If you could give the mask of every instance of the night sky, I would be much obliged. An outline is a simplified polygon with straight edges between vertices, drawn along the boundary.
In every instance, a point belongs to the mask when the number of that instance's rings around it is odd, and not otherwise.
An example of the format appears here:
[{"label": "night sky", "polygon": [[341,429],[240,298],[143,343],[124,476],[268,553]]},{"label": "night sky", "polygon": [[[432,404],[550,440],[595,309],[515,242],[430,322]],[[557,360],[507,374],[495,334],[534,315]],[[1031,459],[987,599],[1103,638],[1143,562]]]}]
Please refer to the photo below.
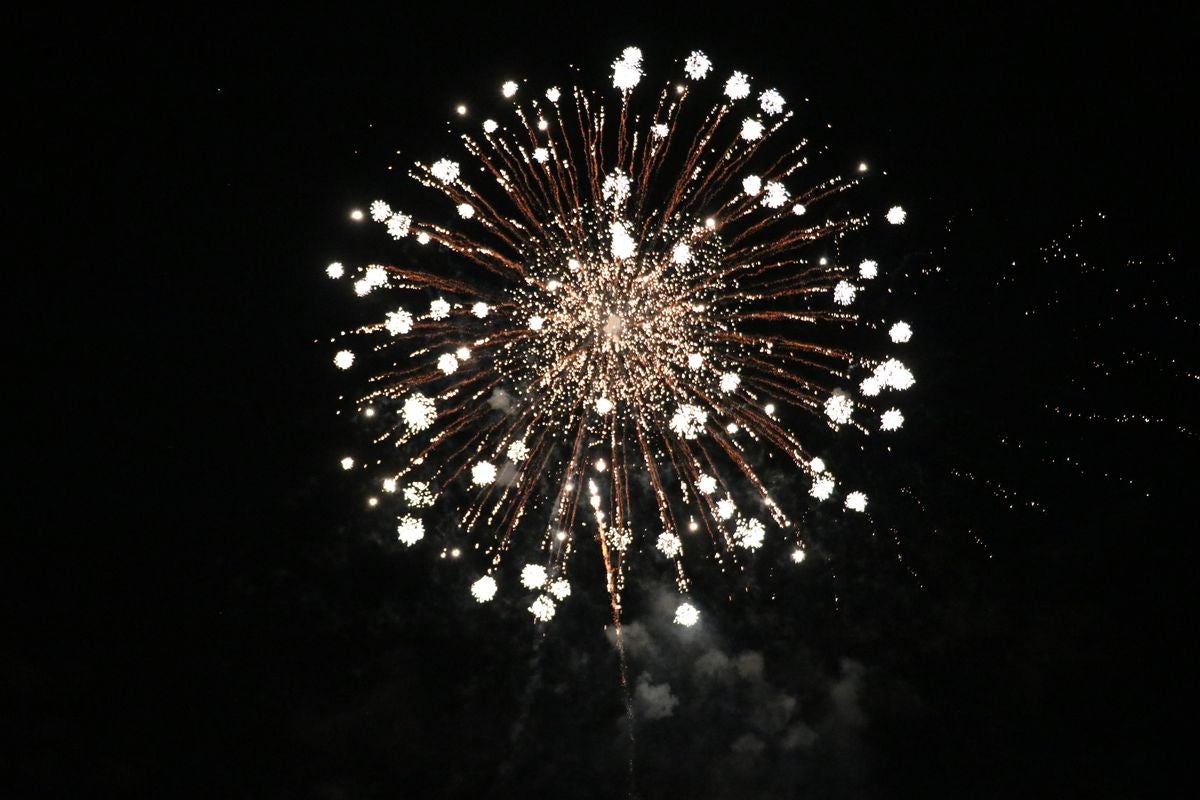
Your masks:
[{"label": "night sky", "polygon": [[[398,4],[382,11],[328,14],[50,15],[16,25],[21,68],[9,82],[15,180],[14,311],[10,486],[2,701],[9,742],[0,758],[4,796],[747,798],[1165,796],[1189,771],[1195,627],[1185,602],[1193,583],[1200,389],[1194,253],[1195,19],[1151,15],[1146,5],[1049,17],[1014,8],[936,13],[918,8],[676,5],[671,12],[496,6],[485,15],[447,4],[415,9]],[[644,50],[652,86],[695,47],[805,103],[794,131],[821,135],[834,165],[866,160],[888,174],[862,200],[903,203],[910,220],[887,246],[892,290],[879,313],[904,314],[917,332],[904,355],[920,383],[904,400],[905,427],[884,455],[862,459],[856,477],[872,497],[872,524],[831,513],[813,521],[821,555],[795,570],[784,550],[765,548],[745,575],[699,569],[704,622],[688,632],[670,624],[670,576],[633,567],[626,628],[634,719],[632,749],[598,556],[586,547],[572,563],[574,594],[548,626],[534,627],[518,592],[479,608],[465,590],[477,568],[395,543],[394,514],[364,511],[365,481],[339,469],[341,455],[366,448],[361,431],[337,411],[355,384],[332,368],[330,336],[365,320],[353,297],[322,274],[328,262],[387,261],[392,243],[377,226],[351,224],[348,210],[419,193],[404,168],[443,155],[455,104],[499,112],[498,84],[514,76],[538,85],[605,82],[609,62],[631,43]]]}]

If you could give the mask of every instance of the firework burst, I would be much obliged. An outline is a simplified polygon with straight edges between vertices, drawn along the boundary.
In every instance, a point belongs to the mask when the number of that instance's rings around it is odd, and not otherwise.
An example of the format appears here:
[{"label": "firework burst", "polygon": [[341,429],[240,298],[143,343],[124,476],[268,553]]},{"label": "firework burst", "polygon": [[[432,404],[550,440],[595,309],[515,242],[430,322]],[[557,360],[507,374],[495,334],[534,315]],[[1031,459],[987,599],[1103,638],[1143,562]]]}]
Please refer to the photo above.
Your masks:
[{"label": "firework burst", "polygon": [[[766,548],[804,556],[802,536],[754,466],[766,450],[783,456],[814,503],[841,494],[836,479],[784,419],[822,430],[893,431],[904,419],[888,397],[881,415],[871,400],[914,383],[912,373],[894,358],[874,362],[811,334],[822,329],[844,330],[858,322],[851,306],[879,267],[873,260],[852,266],[812,255],[815,243],[838,241],[874,220],[825,209],[860,177],[803,182],[799,174],[808,164],[808,143],[775,146],[793,115],[777,90],[756,88],[742,71],[715,81],[711,59],[696,51],[685,60],[680,83],[668,83],[641,111],[633,99],[644,74],[641,51],[628,47],[612,65],[610,91],[553,88],[526,100],[523,84],[503,83],[508,123],[489,119],[460,138],[465,153],[414,164],[411,177],[443,198],[450,223],[425,220],[376,200],[369,213],[394,239],[414,242],[403,265],[329,266],[331,279],[351,274],[356,295],[386,292],[399,299],[382,320],[357,329],[368,345],[338,351],[333,360],[341,370],[374,370],[359,405],[387,425],[378,441],[396,445],[397,460],[375,479],[404,502],[396,531],[403,544],[419,547],[426,533],[419,513],[438,502],[455,505],[463,532],[484,556],[469,591],[482,604],[503,590],[501,563],[521,561],[520,584],[534,595],[528,611],[544,623],[570,592],[566,569],[573,554],[591,541],[604,565],[614,618],[619,621],[628,557],[636,549],[672,561],[681,600],[675,619],[687,627],[699,620],[685,563],[706,555],[733,562]],[[453,276],[419,266],[422,247],[443,249],[459,266]],[[693,110],[691,98],[706,81],[721,95],[716,105]],[[844,509],[865,513],[866,495],[856,490],[840,496]],[[893,206],[879,222],[901,224],[905,211]],[[908,342],[910,326],[896,322],[892,342]],[[833,387],[852,384],[864,374],[859,397]]]}]

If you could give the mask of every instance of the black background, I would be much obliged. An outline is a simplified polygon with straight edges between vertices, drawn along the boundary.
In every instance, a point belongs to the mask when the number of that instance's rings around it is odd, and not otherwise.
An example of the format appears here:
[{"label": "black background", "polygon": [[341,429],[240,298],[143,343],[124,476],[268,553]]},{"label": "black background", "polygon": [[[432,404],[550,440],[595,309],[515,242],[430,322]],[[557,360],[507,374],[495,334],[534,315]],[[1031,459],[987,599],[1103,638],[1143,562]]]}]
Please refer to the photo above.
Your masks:
[{"label": "black background", "polygon": [[[353,429],[334,413],[346,385],[329,369],[330,346],[312,344],[357,321],[352,303],[322,276],[325,263],[388,248],[375,231],[347,223],[347,209],[408,191],[399,173],[413,159],[439,156],[453,105],[487,108],[506,77],[567,84],[569,63],[595,84],[623,46],[640,45],[654,83],[694,47],[810,102],[837,159],[878,163],[910,212],[909,262],[944,267],[922,283],[912,365],[931,385],[909,417],[905,455],[875,477],[918,487],[933,509],[906,528],[905,555],[920,566],[920,582],[895,565],[894,547],[849,548],[840,581],[766,586],[727,604],[716,586],[705,639],[670,656],[635,650],[632,668],[663,680],[696,646],[763,653],[769,684],[798,697],[819,740],[810,750],[727,756],[750,698],[688,695],[680,678],[675,716],[638,722],[633,784],[641,797],[1011,796],[1012,792],[1160,796],[1185,775],[1194,627],[1188,620],[1195,437],[1116,426],[1070,427],[1045,415],[1044,399],[1079,400],[1061,388],[1091,357],[1133,341],[1195,367],[1195,328],[1133,315],[1110,292],[1169,300],[1185,313],[1196,297],[1188,241],[1194,218],[1194,20],[1134,8],[1047,13],[998,6],[974,9],[764,6],[407,8],[331,13],[48,14],[15,28],[21,67],[10,81],[13,182],[13,290],[13,467],[4,695],[9,741],[0,764],[15,796],[150,795],[337,797],[621,797],[631,793],[617,664],[603,632],[603,598],[574,597],[542,637],[517,603],[469,609],[460,568],[396,548],[383,521],[362,519],[360,486],[336,467]],[[1072,293],[1069,279],[1043,273],[1038,249],[1103,211],[1079,238],[1090,259],[1119,266],[1136,257],[1160,267],[1112,273],[1104,296]],[[1132,370],[1107,397],[1112,408],[1195,422],[1195,389]],[[1046,513],[1012,512],[976,484],[946,477],[952,467],[1012,486],[1046,506]],[[1041,298],[1069,298],[1043,327],[1003,325]],[[858,720],[847,728],[833,689],[858,669]],[[1105,335],[1078,337],[1077,321],[1113,314]],[[996,444],[1006,434],[1025,443],[1021,453]]]}]

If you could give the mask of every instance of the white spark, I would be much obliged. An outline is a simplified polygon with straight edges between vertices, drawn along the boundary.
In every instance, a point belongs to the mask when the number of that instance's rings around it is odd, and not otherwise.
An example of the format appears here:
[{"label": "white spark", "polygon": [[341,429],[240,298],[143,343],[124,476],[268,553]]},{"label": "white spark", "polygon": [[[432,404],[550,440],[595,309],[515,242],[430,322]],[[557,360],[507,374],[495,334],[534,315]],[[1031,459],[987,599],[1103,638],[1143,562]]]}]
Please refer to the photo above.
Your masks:
[{"label": "white spark", "polygon": [[791,555],[791,559],[793,562],[798,564],[803,562],[806,558],[806,554],[804,550],[800,548],[796,548]]},{"label": "white spark", "polygon": [[835,481],[831,476],[823,475],[815,480],[809,492],[811,496],[818,500],[827,500],[831,495],[835,485]]},{"label": "white spark", "polygon": [[408,515],[406,515],[398,518],[397,531],[399,541],[408,546],[412,546],[424,537],[424,526],[422,521],[418,518]]},{"label": "white spark", "polygon": [[476,317],[481,319],[486,318],[489,312],[489,307],[487,303],[481,302],[476,302],[472,307],[472,312]]},{"label": "white spark", "polygon": [[480,603],[484,603],[493,599],[497,591],[497,582],[490,576],[484,576],[475,581],[471,586],[471,593],[475,600]]},{"label": "white spark", "polygon": [[440,159],[432,165],[431,170],[433,176],[444,183],[451,183],[457,180],[460,173],[460,166],[458,163],[448,159]]},{"label": "white spark", "polygon": [[687,358],[687,364],[689,369],[696,370],[700,369],[703,363],[703,355],[699,353],[690,353]]},{"label": "white spark", "polygon": [[725,498],[717,502],[716,511],[718,517],[723,520],[731,519],[736,512],[736,506],[731,499]]},{"label": "white spark", "polygon": [[474,208],[468,203],[464,202],[457,205],[457,210],[460,217],[464,219],[469,219],[473,217],[475,213]]},{"label": "white spark", "polygon": [[325,271],[327,276],[332,279],[340,279],[344,274],[344,266],[339,262],[335,262],[330,264],[329,264]]},{"label": "white spark", "polygon": [[511,80],[504,83],[501,88],[502,94],[505,98],[510,98],[514,96],[518,89],[518,84]]},{"label": "white spark", "polygon": [[817,457],[810,460],[810,468],[816,473],[823,473],[826,469],[825,463],[822,458]]},{"label": "white spark", "polygon": [[460,363],[469,359],[471,354],[470,349],[464,346],[461,346],[455,350],[455,355]]},{"label": "white spark", "polygon": [[665,124],[659,123],[652,126],[651,131],[656,138],[665,138],[669,133],[669,127]]},{"label": "white spark", "polygon": [[742,181],[743,190],[748,196],[757,196],[761,190],[762,184],[761,178],[756,175],[749,175]]},{"label": "white spark", "polygon": [[674,616],[675,623],[684,627],[692,627],[698,622],[700,615],[699,610],[689,603],[684,602],[678,606]]},{"label": "white spark", "polygon": [[894,343],[906,343],[911,340],[912,332],[912,328],[905,322],[901,321],[894,324],[889,331],[889,336]]},{"label": "white spark", "polygon": [[750,93],[750,86],[748,78],[745,74],[739,71],[735,71],[725,84],[724,93],[731,99],[736,100],[744,98]]},{"label": "white spark", "polygon": [[757,120],[750,118],[744,120],[740,134],[741,138],[748,141],[753,141],[761,138],[764,128],[763,124]]},{"label": "white spark", "polygon": [[496,467],[488,461],[481,461],[472,466],[472,480],[475,485],[485,486],[491,484],[495,479],[497,472]]},{"label": "white spark", "polygon": [[872,376],[863,380],[860,385],[860,391],[865,396],[877,396],[883,388],[884,383],[880,378]]},{"label": "white spark", "polygon": [[404,499],[407,504],[415,508],[423,508],[431,506],[436,498],[426,482],[417,481],[406,485],[402,493]]},{"label": "white spark", "polygon": [[864,279],[872,279],[876,277],[878,273],[878,264],[873,260],[865,260],[860,263],[859,268],[860,276]]},{"label": "white spark", "polygon": [[406,309],[400,308],[398,310],[386,313],[385,327],[392,336],[407,334],[412,329],[413,321],[412,315]]},{"label": "white spark", "polygon": [[894,206],[888,210],[886,217],[888,222],[894,225],[899,225],[904,223],[906,219],[906,212],[901,206]]},{"label": "white spark", "polygon": [[555,605],[552,599],[546,595],[540,595],[531,605],[528,609],[537,622],[547,622],[555,615]]},{"label": "white spark", "polygon": [[613,172],[606,177],[602,185],[602,198],[615,206],[619,206],[629,197],[631,185],[629,178],[621,173]]},{"label": "white spark", "polygon": [[360,221],[365,217],[362,211],[358,209],[354,209],[350,214],[351,219],[355,221]]},{"label": "white spark", "polygon": [[596,412],[602,416],[608,414],[614,408],[614,404],[607,397],[601,397],[596,400],[594,405]]},{"label": "white spark", "polygon": [[890,359],[876,366],[873,376],[884,386],[898,390],[905,390],[915,384],[915,378],[905,365],[896,359]]},{"label": "white spark", "polygon": [[549,592],[560,602],[570,596],[571,592],[571,588],[569,582],[565,579],[560,578],[552,582],[549,587]]},{"label": "white spark", "polygon": [[707,417],[707,412],[699,406],[688,404],[684,404],[679,406],[670,423],[670,429],[682,438],[690,440],[695,439],[703,432]]},{"label": "white spark", "polygon": [[381,200],[375,200],[370,207],[371,218],[376,222],[384,222],[392,213],[390,206],[385,202]]},{"label": "white spark", "polygon": [[799,204],[799,203],[793,206],[793,213],[797,216],[803,216],[806,212],[806,208],[803,204]]},{"label": "white spark", "polygon": [[353,458],[347,456],[341,459],[339,463],[343,469],[348,471],[353,468],[355,463]]},{"label": "white spark", "polygon": [[709,72],[712,66],[711,61],[703,52],[696,50],[691,53],[685,61],[684,69],[687,76],[693,80],[699,80],[704,78]]},{"label": "white spark", "polygon": [[617,529],[619,528],[610,528],[607,533],[607,539],[611,548],[620,551],[626,550],[632,541],[632,535],[627,528]]},{"label": "white spark", "polygon": [[549,87],[545,93],[545,97],[552,103],[556,103],[560,99],[561,93],[560,89],[557,87]]},{"label": "white spark", "polygon": [[641,64],[642,56],[641,50],[635,47],[629,47],[624,50],[620,58],[613,62],[612,68],[613,72],[612,76],[614,87],[627,92],[639,83],[642,74]]},{"label": "white spark", "polygon": [[722,375],[720,379],[720,388],[722,392],[728,393],[736,390],[740,383],[740,376],[732,372],[727,372]]},{"label": "white spark", "polygon": [[335,354],[334,363],[339,369],[345,370],[350,368],[354,362],[355,357],[352,351],[346,350],[342,350]]},{"label": "white spark", "polygon": [[539,163],[543,164],[549,161],[550,155],[548,149],[543,147],[537,147],[533,153],[533,159]]},{"label": "white spark", "polygon": [[701,474],[697,481],[697,488],[702,494],[711,495],[716,491],[717,485],[715,478],[707,474]]},{"label": "white spark", "polygon": [[431,236],[427,232],[423,231],[417,235],[417,242],[422,245],[428,244],[431,240]]},{"label": "white spark", "polygon": [[845,500],[845,504],[846,508],[859,512],[864,512],[867,504],[867,499],[864,493],[856,491],[848,494]]},{"label": "white spark", "polygon": [[837,393],[828,398],[824,405],[824,409],[827,416],[834,422],[838,424],[843,424],[849,422],[854,408],[853,400],[845,394]]},{"label": "white spark", "polygon": [[488,119],[483,122],[483,129],[487,134],[493,133],[499,128],[498,123],[493,119]]},{"label": "white spark", "polygon": [[621,222],[613,222],[610,227],[612,238],[611,252],[616,259],[630,259],[636,254],[636,243],[629,231],[627,223]]},{"label": "white spark", "polygon": [[675,558],[682,552],[682,544],[680,538],[676,535],[669,533],[661,533],[657,540],[657,549],[669,558]]},{"label": "white spark", "polygon": [[853,302],[857,289],[854,285],[844,279],[834,286],[833,292],[834,300],[838,305],[848,305]]},{"label": "white spark", "polygon": [[418,392],[414,392],[406,398],[402,407],[401,414],[407,428],[414,433],[425,430],[431,426],[436,418],[436,410],[434,400]]},{"label": "white spark", "polygon": [[775,89],[769,89],[759,94],[759,103],[764,113],[774,116],[782,112],[785,102],[781,95]]},{"label": "white spark", "polygon": [[523,567],[521,574],[521,579],[522,585],[529,589],[536,589],[540,588],[546,583],[547,577],[547,572],[544,566],[533,564],[528,564]]},{"label": "white spark", "polygon": [[681,242],[675,245],[672,251],[672,259],[674,263],[681,264],[688,264],[692,259],[692,254],[689,245]]},{"label": "white spark", "polygon": [[454,373],[458,367],[458,360],[454,354],[447,353],[439,356],[437,363],[437,368],[442,372],[447,375]]},{"label": "white spark", "polygon": [[400,239],[405,237],[409,234],[412,220],[410,216],[402,213],[395,213],[386,220],[386,227],[389,234],[395,239]]},{"label": "white spark", "polygon": [[881,416],[881,430],[886,431],[893,431],[899,429],[903,424],[904,419],[902,413],[895,407],[884,412]]},{"label": "white spark", "polygon": [[534,316],[529,318],[528,323],[529,330],[537,331],[541,330],[545,321],[543,317],[539,316]]},{"label": "white spark", "polygon": [[741,519],[735,527],[733,536],[736,544],[741,547],[753,550],[761,547],[765,536],[765,528],[762,522],[755,518]]},{"label": "white spark", "polygon": [[509,460],[516,463],[522,462],[528,457],[529,451],[527,444],[523,441],[513,441],[506,450],[506,454]]},{"label": "white spark", "polygon": [[385,493],[395,493],[397,489],[397,481],[393,478],[387,478],[382,481],[382,488]]},{"label": "white spark", "polygon": [[441,320],[447,318],[451,310],[450,304],[441,297],[431,302],[429,315],[432,320]]},{"label": "white spark", "polygon": [[789,192],[782,183],[772,181],[766,183],[764,187],[764,196],[761,202],[764,207],[775,209],[780,208],[788,202],[789,198]]},{"label": "white spark", "polygon": [[374,288],[385,285],[388,280],[388,275],[387,271],[384,267],[376,265],[371,265],[365,271],[363,280],[365,280],[370,287]]}]

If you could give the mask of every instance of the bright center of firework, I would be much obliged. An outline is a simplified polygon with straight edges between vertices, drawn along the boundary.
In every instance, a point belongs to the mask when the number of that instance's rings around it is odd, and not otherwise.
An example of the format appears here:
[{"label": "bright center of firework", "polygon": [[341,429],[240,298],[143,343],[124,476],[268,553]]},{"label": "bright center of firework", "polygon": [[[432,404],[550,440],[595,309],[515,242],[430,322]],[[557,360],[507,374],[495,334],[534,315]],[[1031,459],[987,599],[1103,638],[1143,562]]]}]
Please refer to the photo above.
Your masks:
[{"label": "bright center of firework", "polygon": [[619,346],[619,341],[625,324],[623,318],[619,315],[614,313],[610,313],[604,326],[603,331],[606,337],[613,342],[613,346]]},{"label": "bright center of firework", "polygon": [[[718,292],[725,288],[718,271],[724,248],[718,236],[699,220],[678,221],[636,242],[637,222],[619,218],[619,196],[610,203],[586,208],[561,221],[553,240],[539,243],[527,259],[531,269],[526,288],[520,294],[520,316],[542,320],[499,349],[496,362],[518,392],[529,393],[559,412],[569,412],[583,398],[609,400],[620,413],[664,419],[674,412],[679,393],[677,387],[695,383],[696,353],[709,353],[704,367],[714,369],[723,361],[718,335],[731,327],[727,315],[719,315]],[[687,259],[677,256],[685,247]]]}]

